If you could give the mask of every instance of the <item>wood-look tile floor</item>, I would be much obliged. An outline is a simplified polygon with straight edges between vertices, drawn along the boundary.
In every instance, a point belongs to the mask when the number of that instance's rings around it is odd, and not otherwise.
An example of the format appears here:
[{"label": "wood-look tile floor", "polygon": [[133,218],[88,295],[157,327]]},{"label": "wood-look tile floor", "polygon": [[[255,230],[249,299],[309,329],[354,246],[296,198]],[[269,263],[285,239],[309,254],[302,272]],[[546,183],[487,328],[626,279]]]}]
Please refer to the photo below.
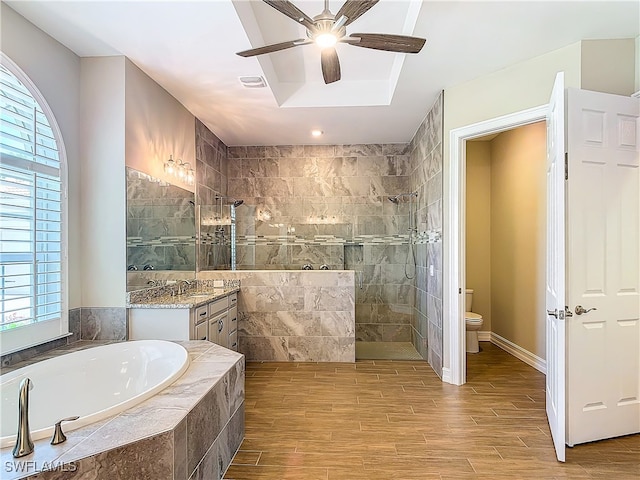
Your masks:
[{"label": "wood-look tile floor", "polygon": [[278,363],[248,363],[246,382],[246,436],[224,478],[237,480],[284,479],[306,480],[465,479],[640,479],[640,434],[568,448],[566,464],[557,463],[544,410],[544,375],[489,343],[482,343],[482,353],[468,356],[468,383],[461,387],[443,384],[425,361],[359,361],[354,364]]}]

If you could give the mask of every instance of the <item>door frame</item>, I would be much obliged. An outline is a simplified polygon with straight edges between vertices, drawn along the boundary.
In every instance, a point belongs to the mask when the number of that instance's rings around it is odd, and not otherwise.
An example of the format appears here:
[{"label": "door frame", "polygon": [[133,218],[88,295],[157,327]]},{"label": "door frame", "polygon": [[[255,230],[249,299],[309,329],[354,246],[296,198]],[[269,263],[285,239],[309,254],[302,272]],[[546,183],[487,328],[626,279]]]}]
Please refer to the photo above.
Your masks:
[{"label": "door frame", "polygon": [[466,381],[466,331],[464,315],[465,265],[465,238],[466,158],[466,141],[487,135],[498,133],[515,128],[546,120],[548,103],[540,106],[487,120],[451,130],[449,135],[450,149],[450,162],[444,162],[443,171],[443,210],[444,216],[443,231],[443,364],[449,367],[443,367],[442,378],[444,382],[462,386]]}]

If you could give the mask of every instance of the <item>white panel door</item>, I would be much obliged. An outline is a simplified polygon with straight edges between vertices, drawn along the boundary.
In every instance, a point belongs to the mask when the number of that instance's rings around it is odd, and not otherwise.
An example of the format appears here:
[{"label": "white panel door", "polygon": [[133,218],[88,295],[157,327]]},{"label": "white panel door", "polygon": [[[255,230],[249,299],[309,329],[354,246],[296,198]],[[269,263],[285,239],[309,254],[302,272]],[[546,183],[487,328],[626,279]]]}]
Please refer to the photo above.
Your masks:
[{"label": "white panel door", "polygon": [[[638,143],[640,139],[640,100],[635,98],[571,89],[568,93],[567,141],[569,169],[567,192],[567,303],[573,311],[573,317],[567,319],[567,387],[567,441],[569,445],[640,432],[640,164]],[[580,306],[589,312],[580,314]]]},{"label": "white panel door", "polygon": [[546,169],[547,193],[546,292],[546,306],[548,314],[546,325],[546,360],[547,364],[546,383],[546,411],[558,461],[565,461],[565,179],[564,162],[565,158],[564,127],[565,114],[564,105],[564,73],[558,73],[553,89],[547,114],[547,160]]}]

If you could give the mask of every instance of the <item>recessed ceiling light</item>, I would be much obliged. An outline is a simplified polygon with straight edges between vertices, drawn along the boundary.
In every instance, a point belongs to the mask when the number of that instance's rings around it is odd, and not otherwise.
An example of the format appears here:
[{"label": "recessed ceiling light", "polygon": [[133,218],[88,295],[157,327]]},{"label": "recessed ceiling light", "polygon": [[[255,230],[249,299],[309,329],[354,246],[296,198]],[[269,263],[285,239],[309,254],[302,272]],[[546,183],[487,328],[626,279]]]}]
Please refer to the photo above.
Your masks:
[{"label": "recessed ceiling light", "polygon": [[324,132],[321,130],[316,129],[311,131],[312,136],[316,137],[320,137]]},{"label": "recessed ceiling light", "polygon": [[262,88],[266,87],[266,82],[262,76],[242,76],[238,78],[242,85],[247,88]]}]

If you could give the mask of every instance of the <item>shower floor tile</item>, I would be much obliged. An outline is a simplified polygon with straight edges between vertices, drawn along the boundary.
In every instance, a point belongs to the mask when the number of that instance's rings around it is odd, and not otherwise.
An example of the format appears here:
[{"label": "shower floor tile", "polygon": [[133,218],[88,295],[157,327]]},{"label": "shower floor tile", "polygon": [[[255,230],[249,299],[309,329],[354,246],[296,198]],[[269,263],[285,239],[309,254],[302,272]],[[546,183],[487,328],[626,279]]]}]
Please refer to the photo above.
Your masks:
[{"label": "shower floor tile", "polygon": [[411,342],[374,342],[356,341],[356,359],[361,360],[423,360]]}]

